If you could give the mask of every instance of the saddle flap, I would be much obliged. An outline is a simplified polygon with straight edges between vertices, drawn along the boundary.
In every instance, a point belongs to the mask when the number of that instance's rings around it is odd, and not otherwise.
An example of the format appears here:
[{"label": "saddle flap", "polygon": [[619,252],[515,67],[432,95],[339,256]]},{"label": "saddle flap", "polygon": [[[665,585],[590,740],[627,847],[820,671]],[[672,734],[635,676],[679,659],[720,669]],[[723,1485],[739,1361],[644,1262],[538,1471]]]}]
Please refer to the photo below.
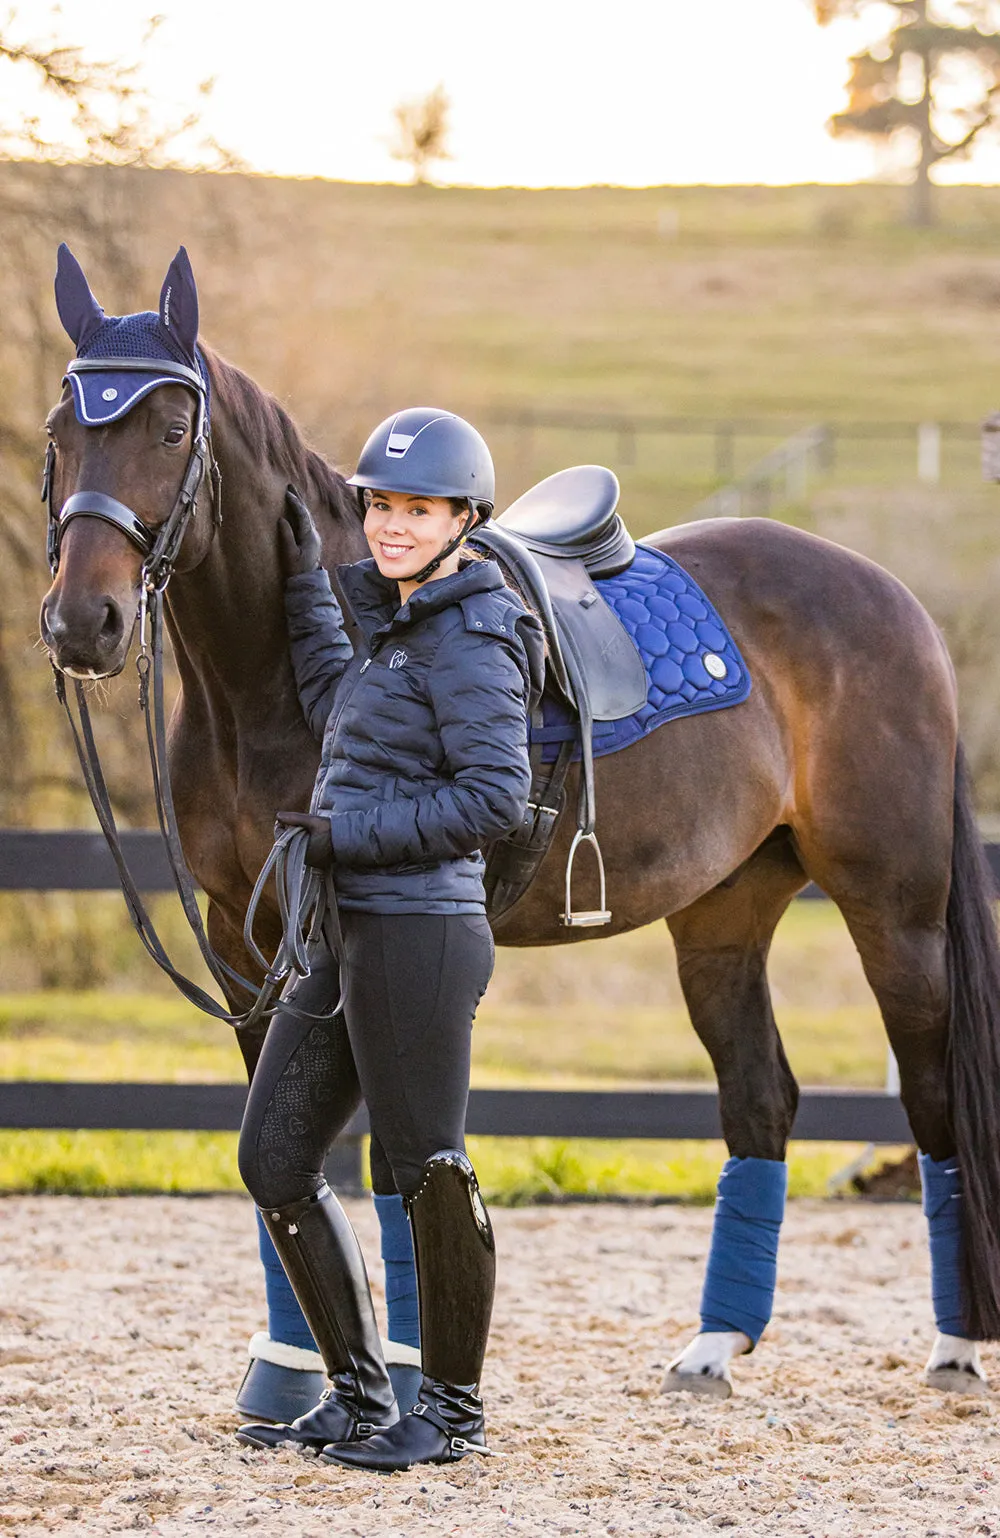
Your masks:
[{"label": "saddle flap", "polygon": [[586,690],[593,721],[615,721],[633,714],[643,706],[647,696],[648,682],[640,653],[616,614],[602,598],[583,563],[536,553],[535,558],[546,583],[561,640],[577,663],[581,679],[573,683]]}]

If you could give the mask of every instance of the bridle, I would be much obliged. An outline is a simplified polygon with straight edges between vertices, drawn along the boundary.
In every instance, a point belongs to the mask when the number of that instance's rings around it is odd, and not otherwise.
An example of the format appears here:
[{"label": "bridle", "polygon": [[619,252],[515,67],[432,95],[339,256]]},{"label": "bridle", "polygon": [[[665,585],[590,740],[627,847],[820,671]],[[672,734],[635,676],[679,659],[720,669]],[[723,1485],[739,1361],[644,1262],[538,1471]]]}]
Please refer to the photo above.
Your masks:
[{"label": "bridle", "polygon": [[[56,694],[67,715],[84,780],[115,865],[132,923],[149,955],[192,1004],[221,1021],[244,1030],[275,1012],[269,1001],[291,975],[307,976],[309,943],[322,931],[333,949],[339,939],[339,924],[331,878],[308,868],[304,860],[308,835],[301,828],[282,831],[255,886],[245,923],[248,949],[266,973],[261,987],[232,968],[211,946],[198,906],[196,886],[180,843],[168,767],[163,658],[163,599],[207,476],[211,487],[214,530],[221,525],[221,475],[210,443],[208,385],[199,372],[172,360],[141,358],[97,358],[71,360],[66,377],[91,372],[155,372],[159,383],[174,379],[196,392],[197,408],[191,450],[173,507],[161,526],[148,527],[130,507],[103,492],[75,491],[58,509],[53,494],[55,447],[50,440],[45,457],[41,494],[47,513],[47,554],[52,575],[58,571],[62,538],[74,518],[93,517],[117,527],[141,553],[138,656],[139,705],[144,717],[157,817],[177,893],[206,965],[221,989],[234,983],[248,993],[254,1002],[244,1013],[230,1012],[172,964],[126,862],[97,746],[83,682],[73,678],[79,724],[74,718],[66,690],[65,675],[53,664]],[[285,938],[270,964],[253,941],[253,924],[267,878],[274,871]],[[328,1020],[342,1009],[343,995],[331,1014],[312,1015],[285,1002],[279,1006],[308,1020]]]},{"label": "bridle", "polygon": [[143,594],[162,593],[172,575],[186,531],[196,512],[198,496],[207,473],[211,484],[213,515],[216,528],[221,522],[221,476],[212,450],[208,422],[208,395],[206,383],[198,371],[170,360],[143,358],[95,358],[71,360],[65,378],[90,372],[121,372],[154,373],[162,379],[176,380],[195,392],[197,408],[191,448],[182,481],[170,513],[162,525],[151,529],[130,507],[103,492],[89,491],[74,492],[58,510],[53,498],[54,445],[50,442],[46,454],[41,495],[48,512],[47,555],[53,577],[58,570],[62,538],[69,523],[77,517],[93,517],[116,526],[144,556],[140,577]]}]

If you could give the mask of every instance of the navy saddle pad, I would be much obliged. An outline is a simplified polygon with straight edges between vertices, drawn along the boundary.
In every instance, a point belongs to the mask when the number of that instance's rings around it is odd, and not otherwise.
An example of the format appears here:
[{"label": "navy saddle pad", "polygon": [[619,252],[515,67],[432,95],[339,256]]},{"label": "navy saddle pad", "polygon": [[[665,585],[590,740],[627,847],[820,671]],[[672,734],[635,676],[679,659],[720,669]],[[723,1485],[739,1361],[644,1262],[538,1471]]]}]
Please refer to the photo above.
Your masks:
[{"label": "navy saddle pad", "polygon": [[[593,730],[594,757],[620,751],[671,719],[721,709],[744,702],[751,690],[751,677],[736,645],[712,604],[687,572],[668,555],[639,542],[633,563],[618,576],[597,580],[595,586],[619,618],[642,657],[648,680],[647,702],[635,713],[613,722],[595,722]],[[543,726],[532,728],[531,741],[544,744],[543,760],[554,760],[560,743],[577,736],[577,728],[562,701],[547,694],[543,701]],[[572,755],[580,758],[579,744]]]}]

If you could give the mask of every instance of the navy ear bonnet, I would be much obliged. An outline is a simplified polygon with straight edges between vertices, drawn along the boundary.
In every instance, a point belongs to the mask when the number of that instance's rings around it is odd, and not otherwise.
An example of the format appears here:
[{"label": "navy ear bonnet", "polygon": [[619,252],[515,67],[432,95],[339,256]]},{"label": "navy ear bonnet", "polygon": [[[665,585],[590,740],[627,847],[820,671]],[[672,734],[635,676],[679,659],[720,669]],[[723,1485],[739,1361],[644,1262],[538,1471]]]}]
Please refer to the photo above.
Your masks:
[{"label": "navy ear bonnet", "polygon": [[[210,378],[197,342],[198,306],[195,282],[185,248],[181,246],[164,280],[158,312],[148,311],[119,317],[106,315],[92,293],[80,265],[64,243],[59,248],[55,293],[59,317],[77,349],[77,359],[88,366],[78,371],[71,367],[64,381],[70,384],[77,420],[84,426],[107,425],[127,415],[142,399],[161,384],[187,383],[203,400],[207,427]],[[116,360],[125,365],[116,369]]]}]

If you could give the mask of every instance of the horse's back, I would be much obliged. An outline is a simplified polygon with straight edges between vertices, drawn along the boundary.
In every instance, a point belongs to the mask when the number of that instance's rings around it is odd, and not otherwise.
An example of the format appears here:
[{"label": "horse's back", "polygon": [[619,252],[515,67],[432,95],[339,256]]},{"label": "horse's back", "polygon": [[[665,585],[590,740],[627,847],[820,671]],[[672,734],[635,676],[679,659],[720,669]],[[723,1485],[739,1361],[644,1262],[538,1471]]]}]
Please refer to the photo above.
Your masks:
[{"label": "horse's back", "polygon": [[755,685],[764,689],[788,746],[788,781],[780,820],[791,826],[809,873],[833,894],[858,888],[857,872],[867,870],[912,891],[931,890],[938,902],[941,870],[948,871],[957,730],[956,684],[943,639],[928,613],[904,584],[869,559],[811,534],[767,520],[720,520],[663,531],[651,540],[689,570],[718,608],[743,651]]},{"label": "horse's back", "polygon": [[954,722],[955,680],[941,635],[927,611],[900,580],[868,558],[816,535],[767,519],[716,519],[676,526],[649,536],[647,541],[676,559],[706,591],[744,651],[752,676],[763,669],[776,683],[783,679],[806,704],[820,693],[825,710],[838,698],[850,698],[851,709],[863,713],[865,699],[877,694],[885,708],[899,701],[911,714],[921,700],[944,708]]}]

